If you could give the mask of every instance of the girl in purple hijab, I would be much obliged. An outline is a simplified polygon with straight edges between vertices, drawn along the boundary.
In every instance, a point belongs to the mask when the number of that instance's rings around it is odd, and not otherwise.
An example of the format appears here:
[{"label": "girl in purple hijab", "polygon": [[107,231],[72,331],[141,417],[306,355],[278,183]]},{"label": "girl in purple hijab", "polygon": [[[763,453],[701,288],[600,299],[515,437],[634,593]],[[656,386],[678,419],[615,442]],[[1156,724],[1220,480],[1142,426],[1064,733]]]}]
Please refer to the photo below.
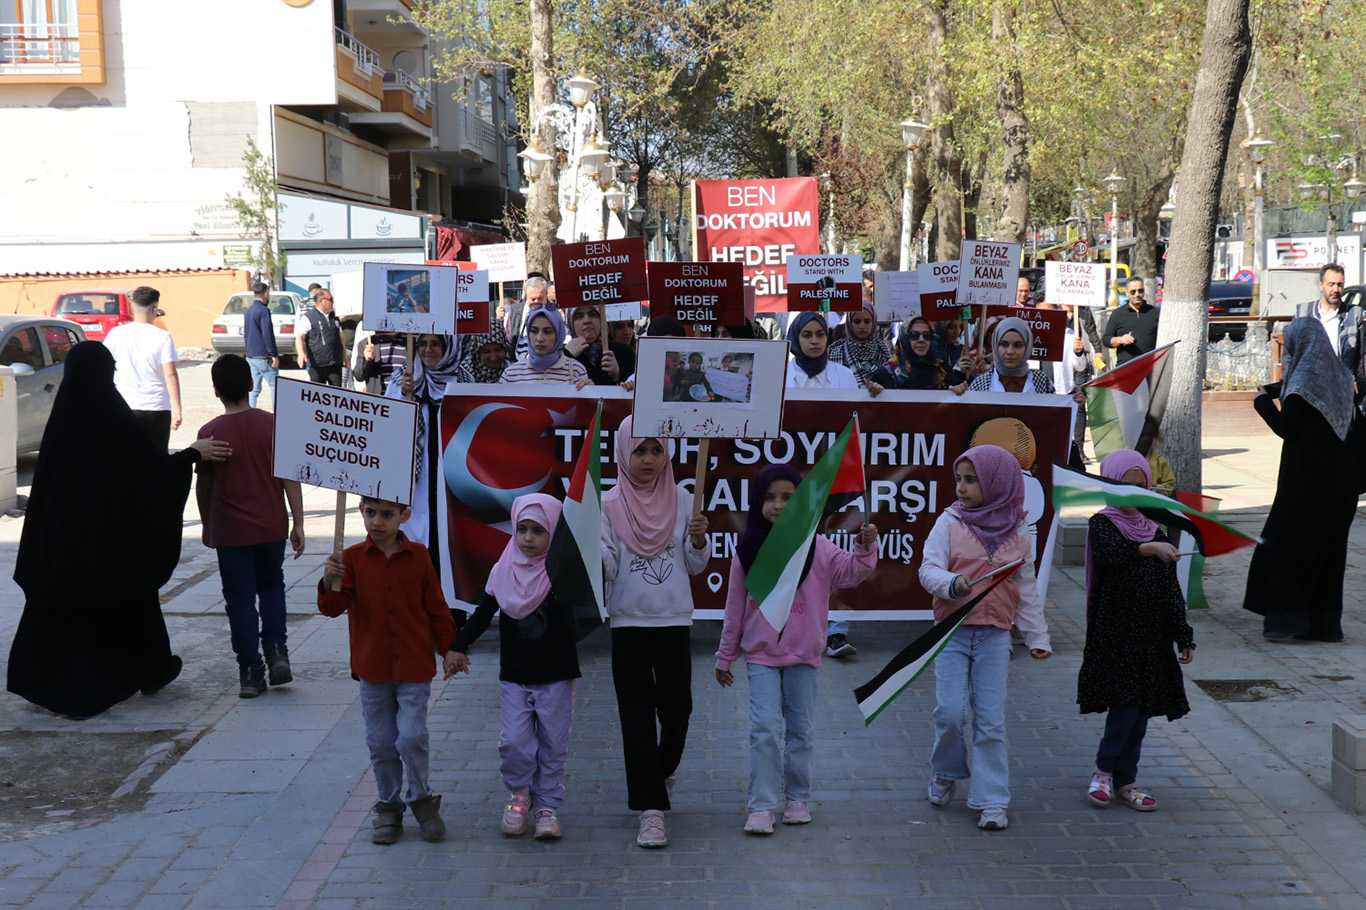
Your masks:
[{"label": "girl in purple hijab", "polygon": [[[1087,636],[1078,683],[1078,702],[1082,713],[1108,712],[1086,799],[1101,809],[1116,802],[1141,812],[1157,809],[1156,799],[1135,786],[1137,767],[1149,717],[1165,714],[1172,721],[1189,712],[1180,665],[1193,661],[1193,633],[1185,618],[1186,606],[1174,568],[1179,556],[1158,525],[1133,508],[1111,506],[1090,518],[1087,543]],[[1152,484],[1148,459],[1133,450],[1118,450],[1104,458],[1099,469],[1105,478],[1147,488]]]}]

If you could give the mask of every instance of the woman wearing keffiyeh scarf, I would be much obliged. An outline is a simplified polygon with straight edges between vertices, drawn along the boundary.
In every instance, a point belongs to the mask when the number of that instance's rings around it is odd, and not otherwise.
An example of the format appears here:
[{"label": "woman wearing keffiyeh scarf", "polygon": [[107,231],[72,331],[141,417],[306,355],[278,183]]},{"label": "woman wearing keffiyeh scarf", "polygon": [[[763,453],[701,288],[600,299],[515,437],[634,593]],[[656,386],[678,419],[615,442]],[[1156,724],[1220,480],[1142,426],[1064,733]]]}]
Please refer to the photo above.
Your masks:
[{"label": "woman wearing keffiyeh scarf", "polygon": [[886,343],[877,336],[877,317],[873,301],[864,298],[862,312],[848,314],[846,335],[830,347],[830,361],[842,364],[852,370],[860,387],[865,387],[874,372],[885,365],[892,355]]},{"label": "woman wearing keffiyeh scarf", "polygon": [[457,381],[463,383],[497,383],[507,365],[509,349],[506,333],[501,321],[492,321],[488,332],[467,336],[464,345],[466,353],[459,366]]}]

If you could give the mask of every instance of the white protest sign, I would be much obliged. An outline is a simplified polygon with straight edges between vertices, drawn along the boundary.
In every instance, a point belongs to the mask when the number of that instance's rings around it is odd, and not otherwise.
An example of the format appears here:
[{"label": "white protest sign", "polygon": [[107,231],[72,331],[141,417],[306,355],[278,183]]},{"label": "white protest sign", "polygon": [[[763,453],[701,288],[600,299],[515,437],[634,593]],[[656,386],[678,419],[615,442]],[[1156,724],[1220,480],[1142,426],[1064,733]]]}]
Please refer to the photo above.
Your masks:
[{"label": "white protest sign", "polygon": [[727,399],[733,402],[746,402],[749,398],[750,377],[746,374],[715,368],[707,368],[705,374],[707,383],[716,397]]},{"label": "white protest sign", "polygon": [[457,268],[449,266],[416,265],[384,263],[364,263],[363,322],[372,331],[416,334],[427,333],[451,335],[456,333],[456,280]]},{"label": "white protest sign", "polygon": [[657,337],[640,339],[633,411],[635,428],[656,438],[711,438],[774,439],[780,436],[788,352],[787,342],[752,339],[718,339]]},{"label": "white protest sign", "polygon": [[787,262],[788,309],[793,312],[811,311],[856,312],[862,308],[862,274],[863,260],[860,254],[836,255],[789,255]]},{"label": "white protest sign", "polygon": [[918,282],[922,314],[931,321],[941,321],[959,318],[960,310],[957,300],[960,266],[958,261],[924,263],[918,266]]},{"label": "white protest sign", "polygon": [[961,268],[957,301],[961,305],[995,305],[1008,306],[1015,302],[1022,248],[1022,244],[996,241],[963,240],[960,248]]},{"label": "white protest sign", "polygon": [[510,242],[498,244],[477,245],[470,247],[470,259],[481,269],[487,271],[489,282],[514,282],[526,280],[527,274],[525,247],[525,242]]},{"label": "white protest sign", "polygon": [[278,397],[275,404],[274,476],[350,493],[404,503],[411,503],[417,408],[414,402],[371,395],[282,377],[277,380]]},{"label": "white protest sign", "polygon": [[645,306],[637,301],[628,303],[608,304],[603,306],[605,313],[605,319],[610,322],[617,321],[634,321],[640,319],[647,314]]},{"label": "white protest sign", "polygon": [[874,298],[879,319],[885,322],[899,323],[921,315],[920,283],[918,273],[910,271],[876,271],[874,275]]},{"label": "white protest sign", "polygon": [[1093,307],[1102,307],[1106,305],[1106,285],[1107,267],[1100,263],[1085,263],[1048,260],[1045,264],[1045,303]]}]

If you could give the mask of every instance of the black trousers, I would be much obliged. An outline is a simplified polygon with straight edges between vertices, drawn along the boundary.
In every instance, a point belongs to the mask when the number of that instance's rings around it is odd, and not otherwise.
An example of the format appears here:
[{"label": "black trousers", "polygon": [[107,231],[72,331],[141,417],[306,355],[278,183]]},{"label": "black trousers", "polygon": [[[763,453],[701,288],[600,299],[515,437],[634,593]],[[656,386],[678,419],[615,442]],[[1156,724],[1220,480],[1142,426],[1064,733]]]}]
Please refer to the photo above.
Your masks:
[{"label": "black trousers", "polygon": [[633,812],[671,809],[664,780],[673,775],[680,763],[686,739],[692,707],[690,635],[689,626],[662,627],[615,627],[611,629],[613,682],[616,690],[627,781],[628,805]]},{"label": "black trousers", "polygon": [[324,383],[336,387],[342,387],[342,372],[343,368],[341,364],[319,366],[310,361],[307,366],[311,380],[316,383]]},{"label": "black trousers", "polygon": [[133,414],[159,452],[164,453],[168,451],[172,412],[168,410],[158,411],[132,410]]}]

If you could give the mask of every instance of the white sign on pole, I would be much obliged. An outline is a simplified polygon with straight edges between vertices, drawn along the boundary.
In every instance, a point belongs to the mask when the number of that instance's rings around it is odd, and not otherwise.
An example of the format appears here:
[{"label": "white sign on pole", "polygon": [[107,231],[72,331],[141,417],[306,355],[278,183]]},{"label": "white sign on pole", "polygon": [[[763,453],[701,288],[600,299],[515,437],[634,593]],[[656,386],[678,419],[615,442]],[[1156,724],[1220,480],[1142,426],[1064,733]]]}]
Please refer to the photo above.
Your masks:
[{"label": "white sign on pole", "polygon": [[1100,263],[1085,263],[1048,260],[1045,264],[1045,275],[1044,302],[1072,306],[1105,307],[1107,291],[1106,285],[1107,267]]},{"label": "white sign on pole", "polygon": [[921,315],[920,285],[918,272],[909,271],[875,271],[874,276],[874,298],[879,319],[886,322],[899,323]]},{"label": "white sign on pole", "polygon": [[[456,303],[458,307],[476,303],[486,303],[490,301],[490,282],[489,273],[483,269],[469,270],[458,270],[456,278]],[[463,318],[457,313],[457,319]]]},{"label": "white sign on pole", "polygon": [[635,429],[660,439],[683,437],[773,439],[780,437],[788,351],[787,342],[750,339],[715,339],[661,337],[640,339],[633,413]]},{"label": "white sign on pole", "polygon": [[957,318],[958,314],[957,291],[959,282],[960,262],[956,261],[922,263],[918,267],[918,282],[922,314],[934,321]]},{"label": "white sign on pole", "polygon": [[416,334],[427,333],[453,336],[456,332],[456,268],[445,266],[409,265],[381,263],[366,263],[364,267],[363,321],[372,331]]},{"label": "white sign on pole", "polygon": [[277,387],[273,472],[276,477],[406,504],[411,503],[417,408],[414,402],[376,396],[308,382],[279,377]]},{"label": "white sign on pole", "polygon": [[960,305],[997,305],[1008,306],[1014,303],[1022,250],[1022,244],[998,241],[963,240],[961,246],[961,270],[957,300]]},{"label": "white sign on pole", "polygon": [[526,246],[524,242],[511,242],[498,244],[475,245],[470,248],[470,259],[488,273],[488,280],[492,282],[515,282],[525,280],[527,276],[526,255]]}]

